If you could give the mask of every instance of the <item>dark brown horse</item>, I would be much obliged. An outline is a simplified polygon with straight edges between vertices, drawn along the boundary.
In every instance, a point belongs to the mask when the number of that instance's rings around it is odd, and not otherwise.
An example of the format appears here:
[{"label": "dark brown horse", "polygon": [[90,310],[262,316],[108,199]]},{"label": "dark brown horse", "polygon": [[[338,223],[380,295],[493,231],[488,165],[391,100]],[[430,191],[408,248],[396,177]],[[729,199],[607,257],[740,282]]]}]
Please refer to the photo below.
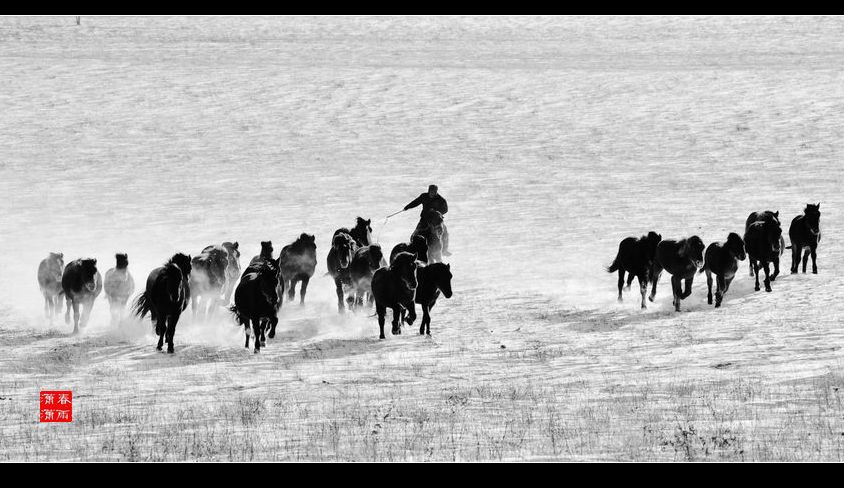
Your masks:
[{"label": "dark brown horse", "polygon": [[[766,222],[779,229],[780,238],[777,246],[778,252],[776,256],[772,256],[770,261],[774,266],[774,272],[770,277],[770,281],[775,281],[780,272],[780,256],[784,251],[785,245],[782,233],[781,223],[779,219],[779,211],[772,211],[769,210],[765,211],[752,212],[748,217],[746,221],[745,232],[745,236],[750,226],[753,222]],[[749,261],[750,276],[755,276],[755,272],[753,262]]]},{"label": "dark brown horse", "polygon": [[[703,264],[704,243],[697,235],[688,238],[679,240],[662,240],[657,247],[654,276],[654,294],[655,296],[656,285],[663,269],[671,275],[673,302],[676,311],[680,311],[680,302],[691,294],[691,289],[695,274]],[[683,290],[683,281],[685,281],[685,290]]]},{"label": "dark brown horse", "polygon": [[657,247],[662,238],[660,234],[652,231],[646,236],[625,238],[621,241],[617,255],[613,262],[606,270],[611,273],[618,271],[618,301],[622,302],[622,291],[625,279],[625,272],[628,273],[627,286],[628,290],[635,276],[638,278],[641,295],[641,308],[646,309],[645,298],[649,281],[653,283],[653,293],[649,299],[653,301],[656,290],[656,282],[653,275]]},{"label": "dark brown horse", "polygon": [[374,298],[380,331],[379,339],[385,339],[384,328],[387,307],[393,309],[392,334],[396,335],[401,333],[400,324],[403,315],[402,310],[406,310],[408,314],[406,321],[410,326],[416,318],[414,301],[417,284],[416,271],[417,267],[415,255],[408,253],[399,253],[392,264],[388,267],[383,267],[374,272],[371,284],[372,294]]},{"label": "dark brown horse", "polygon": [[414,235],[410,243],[399,243],[393,248],[390,254],[390,263],[392,263],[396,255],[400,252],[408,252],[412,254],[416,254],[419,261],[423,263],[428,263],[428,245],[425,237],[421,235]]},{"label": "dark brown horse", "polygon": [[746,256],[743,240],[737,233],[729,233],[727,241],[711,243],[706,249],[703,267],[700,272],[706,272],[708,292],[707,298],[708,304],[713,304],[712,283],[713,285],[712,274],[716,274],[717,286],[715,297],[715,308],[720,307],[724,296],[728,290],[738,268],[738,261],[743,261]]},{"label": "dark brown horse", "polygon": [[[344,300],[346,288],[350,289],[352,284],[349,267],[355,252],[358,247],[356,241],[347,233],[338,231],[332,238],[332,244],[327,257],[327,263],[328,273],[334,279],[338,304],[338,312],[342,314],[345,310]],[[352,297],[350,302],[355,301]]]},{"label": "dark brown horse", "polygon": [[812,273],[817,275],[816,252],[818,244],[821,239],[821,233],[819,225],[820,212],[819,207],[820,203],[814,204],[807,204],[802,215],[797,216],[792,220],[789,231],[792,255],[791,273],[797,273],[799,264],[801,259],[801,252],[805,249],[806,251],[802,258],[802,272],[806,273],[808,259],[811,254],[812,261]]},{"label": "dark brown horse", "polygon": [[235,314],[236,319],[245,329],[245,348],[249,347],[251,321],[251,332],[254,337],[254,352],[258,353],[262,346],[266,345],[265,331],[270,327],[269,338],[275,337],[275,329],[278,322],[278,311],[280,307],[281,299],[279,292],[280,285],[279,270],[276,262],[270,259],[261,261],[254,261],[247,267],[238,284],[234,293],[234,304],[229,310]]},{"label": "dark brown horse", "polygon": [[122,320],[128,300],[135,290],[135,283],[131,273],[128,271],[128,256],[124,253],[119,253],[115,255],[116,262],[115,267],[108,270],[105,275],[104,282],[104,290],[110,306],[112,324],[118,324]]},{"label": "dark brown horse", "polygon": [[54,317],[61,313],[62,277],[64,268],[63,253],[58,253],[50,252],[48,256],[42,260],[39,264],[37,275],[38,284],[45,301],[45,314],[52,324]]},{"label": "dark brown horse", "polygon": [[[92,258],[78,259],[67,264],[63,271],[61,283],[66,302],[65,322],[69,324],[71,307],[73,311],[74,327],[73,334],[78,333],[80,326],[84,328],[88,322],[95,299],[102,292],[102,278],[96,266],[97,260]],[[80,304],[83,308],[80,322]]]},{"label": "dark brown horse", "polygon": [[155,331],[159,338],[156,349],[161,351],[166,337],[168,353],[174,353],[174,337],[177,324],[181,314],[187,307],[190,300],[190,293],[191,256],[179,253],[174,255],[162,266],[151,271],[146,282],[145,291],[137,297],[133,306],[134,313],[141,318],[150,313],[152,321],[155,325]]},{"label": "dark brown horse", "polygon": [[417,280],[417,286],[415,296],[415,303],[420,304],[423,314],[419,332],[421,334],[431,335],[430,328],[431,319],[430,315],[430,311],[434,306],[441,292],[446,299],[451,298],[452,294],[450,264],[438,263],[433,263],[429,265],[419,265],[416,272]]},{"label": "dark brown horse", "polygon": [[354,302],[355,306],[362,306],[365,300],[371,305],[373,301],[371,290],[371,281],[374,272],[379,269],[384,261],[382,250],[380,244],[373,244],[356,249],[349,268],[351,283],[355,298]]},{"label": "dark brown horse", "polygon": [[[782,252],[782,232],[778,221],[766,220],[760,220],[751,223],[746,230],[744,237],[745,249],[749,258],[751,269],[755,278],[755,290],[760,291],[759,272],[760,265],[764,268],[765,274],[764,284],[767,292],[771,292],[771,283],[777,277],[779,258]],[[775,263],[775,271],[773,275],[770,274],[769,263]]]},{"label": "dark brown horse", "polygon": [[442,215],[439,211],[432,209],[423,212],[421,216],[422,221],[427,224],[427,227],[416,227],[410,237],[411,243],[417,234],[423,236],[426,240],[428,248],[428,263],[442,262],[443,252],[443,244],[444,220]]},{"label": "dark brown horse", "polygon": [[371,219],[364,219],[358,216],[356,219],[356,224],[351,230],[345,227],[336,230],[333,235],[335,236],[339,233],[345,233],[350,235],[355,241],[358,247],[368,246],[373,243],[372,236]]},{"label": "dark brown horse", "polygon": [[316,251],[315,236],[303,232],[294,242],[282,248],[278,260],[288,293],[288,299],[292,301],[295,295],[296,284],[301,281],[300,296],[300,305],[304,303],[309,281],[314,274],[316,266]]}]

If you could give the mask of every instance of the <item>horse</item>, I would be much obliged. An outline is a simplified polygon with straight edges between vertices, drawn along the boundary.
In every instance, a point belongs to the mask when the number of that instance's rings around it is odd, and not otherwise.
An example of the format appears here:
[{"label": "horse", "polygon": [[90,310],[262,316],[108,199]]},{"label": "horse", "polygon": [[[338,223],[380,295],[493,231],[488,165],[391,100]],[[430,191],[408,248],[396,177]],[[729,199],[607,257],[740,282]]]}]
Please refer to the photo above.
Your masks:
[{"label": "horse", "polygon": [[410,243],[399,243],[393,248],[390,254],[390,263],[392,263],[396,255],[400,252],[408,252],[417,255],[419,262],[428,263],[428,245],[425,237],[421,235],[416,235],[412,238]]},{"label": "horse", "polygon": [[45,315],[52,321],[56,315],[60,314],[61,310],[61,296],[63,292],[61,281],[64,268],[63,253],[50,252],[39,264],[37,275],[38,284],[45,301]]},{"label": "horse", "polygon": [[[249,264],[250,266],[255,263],[274,260],[273,256],[274,249],[271,241],[262,241],[260,254],[252,258]],[[242,279],[243,274],[241,274]]]},{"label": "horse", "polygon": [[653,282],[653,290],[649,299],[653,302],[656,291],[656,281],[653,274],[657,248],[662,239],[661,235],[651,231],[646,236],[625,238],[620,242],[618,252],[613,262],[607,269],[608,273],[618,272],[618,301],[622,302],[622,290],[624,286],[625,272],[628,272],[627,283],[627,289],[631,286],[634,277],[638,278],[641,295],[641,309],[647,309],[645,299],[649,282]]},{"label": "horse", "polygon": [[372,236],[371,219],[364,219],[358,216],[356,219],[356,224],[351,230],[347,228],[340,228],[335,231],[333,237],[342,232],[350,235],[355,241],[358,247],[368,246],[373,243]]},{"label": "horse", "polygon": [[746,257],[744,242],[738,234],[731,232],[725,242],[713,242],[706,249],[703,268],[699,271],[706,274],[708,291],[707,300],[708,304],[713,304],[712,283],[713,285],[712,274],[716,274],[717,286],[715,297],[715,308],[720,307],[724,296],[728,290],[733,279],[738,269],[738,261],[743,261]]},{"label": "horse", "polygon": [[105,275],[104,282],[104,288],[105,294],[109,302],[112,321],[112,325],[118,323],[122,320],[125,308],[130,296],[134,293],[135,287],[135,283],[133,277],[128,269],[128,256],[124,253],[119,253],[114,255],[116,260],[115,267],[108,270]]},{"label": "horse", "polygon": [[[416,260],[418,256],[403,252],[398,254],[392,264],[388,267],[379,268],[372,277],[371,288],[376,307],[380,332],[379,339],[385,339],[384,328],[387,307],[393,309],[392,334],[397,335],[401,333],[400,324],[400,318],[411,326],[416,317],[414,301],[416,288],[418,284],[416,275],[417,265]],[[409,312],[406,320],[402,317],[402,308]]]},{"label": "horse", "polygon": [[802,270],[805,274],[809,255],[811,255],[812,261],[812,273],[817,275],[816,254],[817,246],[821,238],[821,234],[819,224],[820,213],[819,208],[820,202],[815,205],[811,204],[807,204],[802,215],[797,216],[792,220],[789,231],[789,235],[791,243],[792,256],[791,273],[794,274],[798,272],[798,265],[800,261],[802,249],[807,248],[802,260]]},{"label": "horse", "polygon": [[222,242],[222,247],[226,250],[227,254],[226,281],[223,290],[223,302],[227,304],[229,303],[236,284],[241,274],[239,243],[237,241],[231,242]]},{"label": "horse", "polygon": [[243,274],[234,292],[234,305],[229,309],[235,316],[238,323],[244,326],[246,339],[245,348],[249,348],[250,330],[250,321],[252,325],[252,333],[254,337],[254,353],[260,352],[261,347],[266,345],[265,332],[269,323],[271,327],[269,337],[273,338],[275,334],[275,328],[278,321],[278,311],[280,306],[279,279],[279,269],[275,261],[270,259],[261,261],[253,261]]},{"label": "horse", "polygon": [[[767,211],[752,212],[747,218],[745,228],[745,235],[753,222],[768,222],[776,226],[780,231],[779,252],[771,261],[774,265],[774,272],[769,281],[774,281],[780,272],[779,268],[780,264],[780,260],[779,256],[784,252],[785,244],[781,229],[781,223],[779,219],[779,211]],[[749,266],[750,276],[756,276],[752,262],[749,262]]]},{"label": "horse", "polygon": [[[760,264],[764,267],[765,275],[764,281],[766,292],[772,292],[770,284],[775,279],[778,268],[779,257],[782,252],[782,232],[778,222],[770,220],[760,220],[750,224],[744,236],[745,247],[755,279],[755,290],[760,291],[759,279],[758,275]],[[770,275],[769,263],[775,262],[775,275]]]},{"label": "horse", "polygon": [[350,277],[353,291],[355,298],[354,302],[355,306],[362,306],[364,302],[365,297],[370,305],[373,301],[371,290],[371,283],[373,272],[381,267],[384,262],[382,247],[378,244],[372,244],[370,245],[361,247],[356,250],[349,266]]},{"label": "horse", "polygon": [[433,263],[429,265],[418,265],[416,273],[417,281],[417,286],[415,294],[415,303],[420,304],[423,315],[419,331],[420,335],[426,334],[430,337],[430,324],[431,322],[430,311],[435,305],[441,291],[447,300],[452,296],[450,264],[438,263]]},{"label": "horse", "polygon": [[138,296],[133,305],[133,312],[140,318],[144,318],[146,314],[150,313],[151,319],[155,326],[155,331],[159,338],[156,349],[161,352],[166,335],[168,353],[174,353],[174,345],[173,341],[177,323],[182,312],[186,310],[191,297],[190,280],[192,265],[191,256],[180,253],[176,253],[164,265],[151,271],[147,278],[145,291]]},{"label": "horse", "polygon": [[[73,334],[78,334],[80,325],[83,329],[87,325],[95,299],[102,292],[102,278],[96,267],[97,260],[93,258],[82,258],[71,262],[64,268],[61,280],[62,289],[66,300],[66,306],[65,323],[69,323],[71,307],[73,309],[74,327]],[[80,316],[79,309],[81,303],[83,310],[80,323]]]},{"label": "horse", "polygon": [[416,235],[420,235],[425,237],[428,248],[428,263],[438,262],[442,262],[443,251],[443,236],[444,220],[443,216],[439,211],[432,209],[428,209],[422,213],[421,217],[428,226],[422,229],[415,228],[410,237],[411,243]]},{"label": "horse", "polygon": [[[672,275],[671,279],[675,311],[680,311],[680,301],[690,296],[695,273],[703,264],[704,243],[697,235],[684,239],[678,240],[663,240],[658,243],[654,268],[654,284],[653,293],[655,297],[656,285],[663,270]],[[681,288],[685,279],[685,291]]]},{"label": "horse", "polygon": [[301,281],[300,296],[300,304],[304,304],[306,293],[310,278],[314,275],[316,264],[316,253],[315,236],[303,232],[294,242],[282,248],[278,260],[279,266],[288,291],[288,300],[294,300],[296,284]]},{"label": "horse", "polygon": [[342,314],[345,310],[344,299],[344,287],[351,287],[351,279],[349,267],[355,252],[358,248],[356,241],[348,233],[342,232],[336,232],[332,239],[332,245],[327,257],[327,263],[328,273],[334,279],[338,303],[338,312]]},{"label": "horse", "polygon": [[206,318],[210,317],[217,306],[224,302],[223,297],[228,279],[227,274],[229,253],[223,246],[214,245],[205,247],[202,252],[192,258],[192,268],[190,274],[191,306],[194,317],[201,313]]}]

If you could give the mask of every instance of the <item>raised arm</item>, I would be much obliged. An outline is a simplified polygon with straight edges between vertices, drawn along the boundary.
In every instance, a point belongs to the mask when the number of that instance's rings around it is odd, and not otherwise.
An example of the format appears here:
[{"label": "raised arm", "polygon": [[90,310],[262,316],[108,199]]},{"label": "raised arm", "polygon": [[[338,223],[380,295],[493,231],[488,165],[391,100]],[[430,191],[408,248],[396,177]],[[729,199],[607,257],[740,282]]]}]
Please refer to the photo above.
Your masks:
[{"label": "raised arm", "polygon": [[404,210],[408,210],[412,208],[416,207],[422,204],[422,200],[425,194],[421,194],[421,195],[412,201],[404,207]]}]

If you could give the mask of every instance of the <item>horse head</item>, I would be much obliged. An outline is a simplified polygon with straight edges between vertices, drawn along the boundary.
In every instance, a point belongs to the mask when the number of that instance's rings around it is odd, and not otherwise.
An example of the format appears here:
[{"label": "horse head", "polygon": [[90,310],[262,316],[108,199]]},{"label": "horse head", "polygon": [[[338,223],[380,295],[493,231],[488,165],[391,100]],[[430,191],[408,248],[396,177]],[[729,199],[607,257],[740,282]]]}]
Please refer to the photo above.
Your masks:
[{"label": "horse head", "polygon": [[703,254],[705,247],[701,239],[697,236],[693,236],[683,240],[678,254],[682,257],[691,260],[695,267],[698,268],[702,267],[703,263]]},{"label": "horse head", "polygon": [[380,266],[383,259],[383,252],[380,244],[370,244],[368,251],[369,264],[372,269],[378,269]]},{"label": "horse head", "polygon": [[94,258],[87,258],[85,259],[81,259],[81,274],[82,282],[87,290],[91,292],[95,291],[96,285],[95,276],[98,271],[96,265],[98,260]]},{"label": "horse head", "polygon": [[743,238],[741,238],[738,234],[734,233],[730,233],[727,240],[726,245],[727,250],[731,256],[741,261],[745,260],[746,256]]},{"label": "horse head", "polygon": [[268,259],[272,259],[272,255],[274,251],[273,246],[271,241],[261,241],[261,248],[260,257]]},{"label": "horse head", "polygon": [[406,252],[401,252],[396,255],[395,259],[389,268],[391,272],[395,274],[404,285],[409,292],[416,289],[418,285],[416,275],[417,265],[416,263],[417,255]]},{"label": "horse head", "polygon": [[423,262],[428,263],[428,246],[426,236],[419,234],[412,236],[410,248],[417,253],[418,258],[417,259]]},{"label": "horse head", "polygon": [[274,262],[270,261],[268,262],[264,262],[260,267],[257,274],[259,290],[269,303],[275,306],[278,302],[279,269]]},{"label": "horse head", "polygon": [[297,241],[302,248],[308,250],[310,254],[315,255],[316,249],[315,236],[310,234],[302,233],[297,240]]},{"label": "horse head", "polygon": [[356,219],[356,225],[352,230],[352,234],[363,247],[372,243],[372,236],[371,219],[364,219],[358,216]]},{"label": "horse head", "polygon": [[50,252],[49,255],[48,260],[52,266],[56,267],[60,272],[64,268],[63,253],[59,252],[58,253]]},{"label": "horse head", "polygon": [[807,204],[804,210],[805,219],[804,220],[808,229],[812,234],[816,236],[820,233],[819,226],[819,222],[820,214],[819,207],[820,203],[814,204]]},{"label": "horse head", "polygon": [[115,267],[118,269],[124,269],[128,267],[128,255],[125,253],[116,253],[115,256],[116,262]]},{"label": "horse head", "polygon": [[765,235],[767,241],[771,247],[772,251],[779,255],[781,250],[782,238],[782,230],[778,222],[767,221],[763,223],[763,228]]},{"label": "horse head", "polygon": [[172,256],[168,263],[176,265],[182,273],[183,280],[187,280],[190,274],[192,269],[191,258],[190,256],[182,253],[177,253]]},{"label": "horse head", "polygon": [[438,288],[442,291],[443,295],[447,298],[451,298],[452,294],[452,289],[451,285],[452,275],[450,271],[450,264],[440,263],[433,263],[427,267],[426,273],[430,276],[433,275],[433,279]]},{"label": "horse head", "polygon": [[355,250],[355,240],[348,234],[340,232],[336,234],[332,240],[332,247],[338,259],[341,268],[344,269],[348,268]]}]

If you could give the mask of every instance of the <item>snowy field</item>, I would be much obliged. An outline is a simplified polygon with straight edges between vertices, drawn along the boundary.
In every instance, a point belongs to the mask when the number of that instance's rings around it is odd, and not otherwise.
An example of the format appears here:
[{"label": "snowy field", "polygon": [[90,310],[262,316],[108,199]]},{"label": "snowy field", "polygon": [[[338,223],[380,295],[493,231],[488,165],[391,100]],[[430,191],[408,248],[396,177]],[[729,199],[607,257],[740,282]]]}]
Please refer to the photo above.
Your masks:
[{"label": "snowy field", "polygon": [[[836,460],[844,457],[844,250],[841,246],[844,119],[844,18],[82,18],[81,27],[68,18],[0,18],[0,375],[0,460]],[[99,296],[88,329],[71,337],[72,325],[47,322],[36,280],[37,263],[51,251],[62,251],[66,262],[85,256],[98,257],[101,274],[114,265],[114,252],[126,252],[139,288],[150,270],[178,251],[195,254],[208,244],[239,240],[245,264],[268,238],[280,249],[302,231],[317,235],[318,266],[305,307],[285,302],[278,336],[258,355],[244,348],[242,332],[224,312],[212,323],[193,322],[187,314],[176,331],[174,355],[158,353],[149,321],[110,326],[106,298]],[[823,237],[818,253],[819,275],[789,275],[789,255],[771,293],[756,292],[743,264],[720,310],[706,304],[705,276],[699,275],[681,313],[673,312],[668,276],[663,275],[656,302],[640,312],[635,288],[623,304],[616,303],[616,277],[605,272],[622,238],[655,230],[667,238],[699,235],[707,244],[743,230],[745,218],[753,210],[779,210],[785,227],[810,202],[821,202]],[[323,276],[331,232],[361,216],[372,219],[374,236],[387,248],[410,237],[418,210],[383,221],[431,184],[436,182],[449,204],[454,296],[433,309],[432,338],[419,337],[415,325],[379,342],[377,321],[367,313],[337,315],[332,280]],[[38,423],[38,391],[72,389],[75,420],[69,424]]]}]

